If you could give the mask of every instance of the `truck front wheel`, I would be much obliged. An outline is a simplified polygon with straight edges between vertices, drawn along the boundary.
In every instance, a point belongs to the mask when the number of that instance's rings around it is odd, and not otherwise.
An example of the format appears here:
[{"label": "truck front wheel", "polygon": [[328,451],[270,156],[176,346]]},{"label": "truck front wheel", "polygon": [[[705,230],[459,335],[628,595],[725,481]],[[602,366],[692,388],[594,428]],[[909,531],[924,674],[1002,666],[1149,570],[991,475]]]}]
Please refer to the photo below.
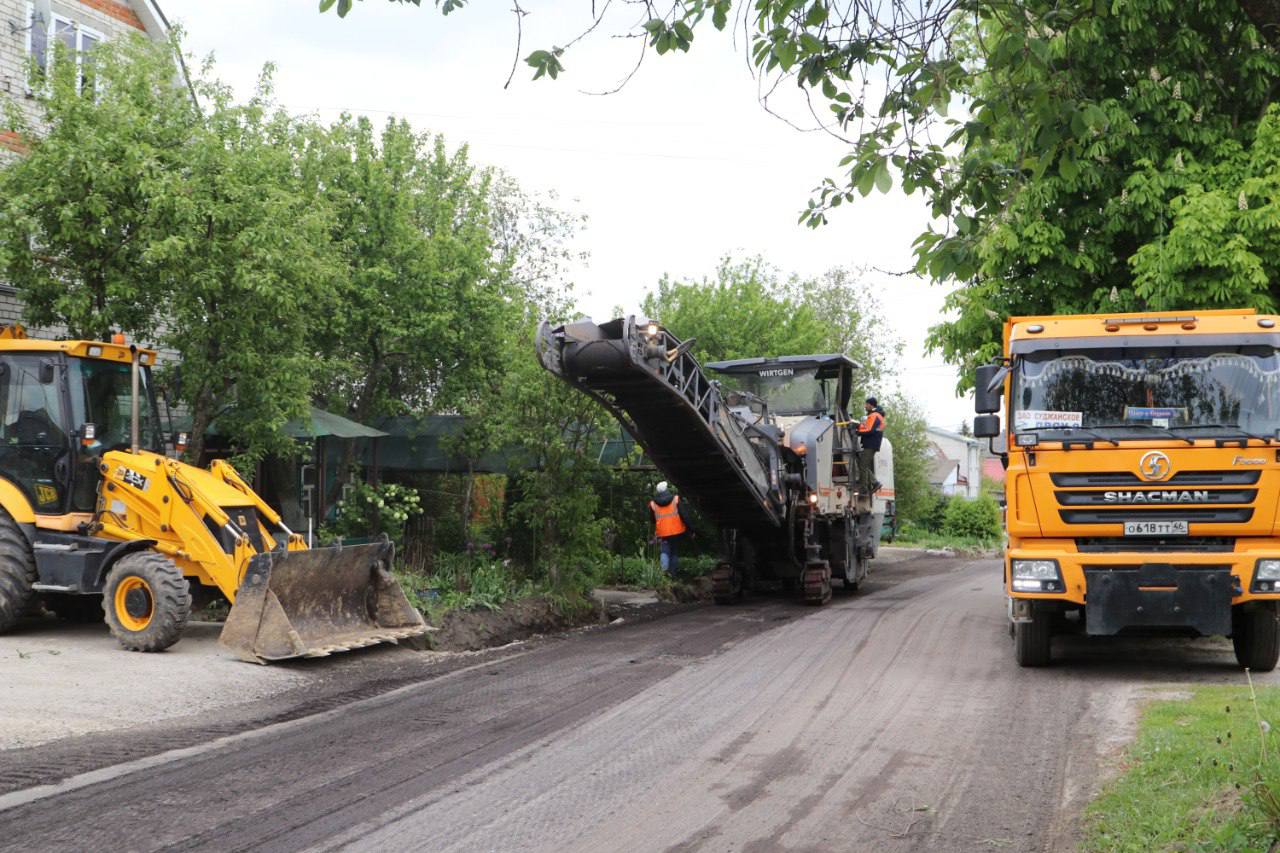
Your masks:
[{"label": "truck front wheel", "polygon": [[1052,614],[1032,604],[1030,621],[1015,622],[1013,627],[1015,655],[1018,664],[1023,667],[1041,667],[1049,665],[1051,657]]},{"label": "truck front wheel", "polygon": [[1277,611],[1275,602],[1266,601],[1234,606],[1232,612],[1232,640],[1236,658],[1239,665],[1254,672],[1268,672],[1274,669],[1280,656],[1280,623],[1277,619]]}]

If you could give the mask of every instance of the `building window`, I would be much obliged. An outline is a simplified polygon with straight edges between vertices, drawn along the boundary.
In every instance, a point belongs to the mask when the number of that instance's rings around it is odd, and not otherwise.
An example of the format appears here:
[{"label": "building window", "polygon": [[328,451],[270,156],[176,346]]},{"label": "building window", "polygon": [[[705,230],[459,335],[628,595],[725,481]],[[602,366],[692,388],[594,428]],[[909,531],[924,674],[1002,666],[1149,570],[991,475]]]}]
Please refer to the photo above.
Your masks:
[{"label": "building window", "polygon": [[52,20],[44,26],[37,26],[34,7],[28,3],[28,15],[27,46],[28,52],[41,72],[47,72],[53,57],[53,44],[61,42],[70,56],[74,54],[78,72],[78,90],[92,85],[88,79],[92,60],[88,53],[105,39],[103,34],[77,22],[73,21],[55,13]]}]

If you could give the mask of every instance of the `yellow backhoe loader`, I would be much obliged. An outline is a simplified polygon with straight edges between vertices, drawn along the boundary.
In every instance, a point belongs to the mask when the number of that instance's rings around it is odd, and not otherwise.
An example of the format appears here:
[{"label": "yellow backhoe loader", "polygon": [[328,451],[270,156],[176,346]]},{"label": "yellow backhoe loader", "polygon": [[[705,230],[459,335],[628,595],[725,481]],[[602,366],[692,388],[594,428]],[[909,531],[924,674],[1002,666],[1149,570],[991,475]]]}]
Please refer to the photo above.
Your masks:
[{"label": "yellow backhoe loader", "polygon": [[118,334],[112,342],[35,340],[16,325],[0,331],[0,632],[40,603],[62,618],[78,621],[103,618],[124,649],[157,652],[179,641],[194,603],[223,597],[232,604],[220,641],[245,660],[256,662],[320,655],[423,634],[427,628],[390,573],[394,547],[385,540],[366,545],[310,549],[225,461],[215,461],[205,470],[167,457],[150,374],[156,352],[125,343]]}]

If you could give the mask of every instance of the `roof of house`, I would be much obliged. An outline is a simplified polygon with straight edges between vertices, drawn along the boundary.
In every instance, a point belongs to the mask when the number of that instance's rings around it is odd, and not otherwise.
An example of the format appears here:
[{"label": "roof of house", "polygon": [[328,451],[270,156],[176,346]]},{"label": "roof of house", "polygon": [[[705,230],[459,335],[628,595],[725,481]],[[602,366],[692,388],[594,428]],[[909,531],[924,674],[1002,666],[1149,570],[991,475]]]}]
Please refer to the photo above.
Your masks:
[{"label": "roof of house", "polygon": [[932,484],[940,484],[945,483],[952,474],[958,472],[959,467],[959,463],[944,456],[932,460],[930,467],[929,482]]},{"label": "roof of house", "polygon": [[933,426],[927,426],[926,431],[931,434],[935,434],[950,439],[975,444],[979,443],[979,439],[972,436],[967,436],[960,433]]},{"label": "roof of house", "polygon": [[996,457],[987,457],[982,462],[982,475],[998,482],[1003,483],[1006,478],[1006,471],[1000,459]]}]

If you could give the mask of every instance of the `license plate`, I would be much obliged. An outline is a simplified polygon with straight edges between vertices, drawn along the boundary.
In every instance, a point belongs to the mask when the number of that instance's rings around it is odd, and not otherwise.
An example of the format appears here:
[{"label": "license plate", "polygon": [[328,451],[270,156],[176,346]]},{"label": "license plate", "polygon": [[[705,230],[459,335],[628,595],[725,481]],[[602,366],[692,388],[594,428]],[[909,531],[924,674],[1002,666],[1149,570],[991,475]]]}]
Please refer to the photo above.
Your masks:
[{"label": "license plate", "polygon": [[1176,521],[1141,521],[1124,523],[1124,536],[1154,536],[1177,535],[1189,535],[1189,522],[1182,520]]}]

